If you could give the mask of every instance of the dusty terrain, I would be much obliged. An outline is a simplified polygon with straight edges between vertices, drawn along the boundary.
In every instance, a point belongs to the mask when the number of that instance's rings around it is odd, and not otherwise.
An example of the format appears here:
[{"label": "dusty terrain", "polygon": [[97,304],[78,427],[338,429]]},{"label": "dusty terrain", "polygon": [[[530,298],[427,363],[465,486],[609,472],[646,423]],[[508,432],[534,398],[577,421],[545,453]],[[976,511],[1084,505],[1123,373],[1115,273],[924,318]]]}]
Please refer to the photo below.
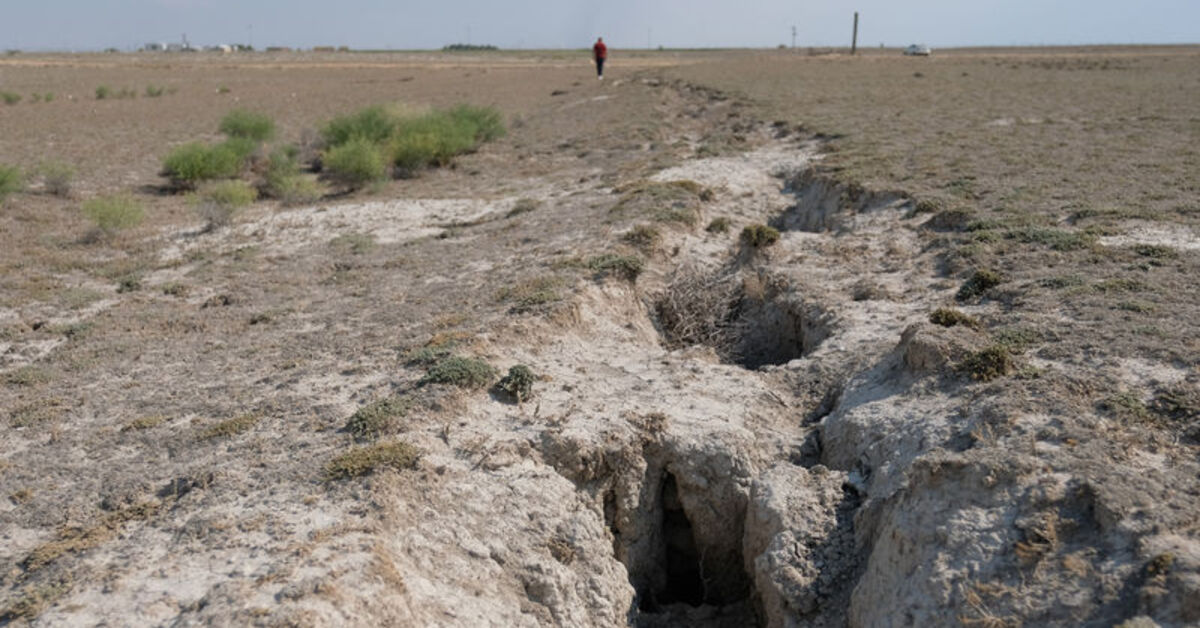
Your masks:
[{"label": "dusty terrain", "polygon": [[[55,94],[53,101],[0,105],[0,162],[32,168],[44,160],[69,161],[78,171],[70,199],[49,194],[35,179],[0,210],[0,625],[189,625],[1186,626],[1200,622],[1200,369],[1200,307],[1193,283],[1200,265],[1200,49],[1181,47],[951,52],[914,60],[875,51],[861,58],[749,51],[615,55],[607,82],[596,82],[584,57],[564,53],[483,55],[17,56],[0,58],[0,91]],[[329,117],[379,103],[496,105],[510,133],[446,168],[300,208],[263,201],[207,234],[182,197],[164,193],[158,170],[171,145],[215,137],[218,119],[235,106],[266,112],[279,122],[281,141],[305,143]],[[431,362],[448,354],[483,359],[500,371],[526,364],[537,375],[531,399],[426,381]],[[93,238],[79,202],[111,191],[132,191],[148,208],[146,222],[109,240]],[[339,456],[381,443],[419,447],[416,464],[344,479],[327,466]],[[140,90],[151,84],[175,89],[157,98],[95,100],[97,85]],[[738,238],[744,226],[773,225],[779,242],[756,248]],[[378,431],[355,434],[355,416],[392,407]]]}]

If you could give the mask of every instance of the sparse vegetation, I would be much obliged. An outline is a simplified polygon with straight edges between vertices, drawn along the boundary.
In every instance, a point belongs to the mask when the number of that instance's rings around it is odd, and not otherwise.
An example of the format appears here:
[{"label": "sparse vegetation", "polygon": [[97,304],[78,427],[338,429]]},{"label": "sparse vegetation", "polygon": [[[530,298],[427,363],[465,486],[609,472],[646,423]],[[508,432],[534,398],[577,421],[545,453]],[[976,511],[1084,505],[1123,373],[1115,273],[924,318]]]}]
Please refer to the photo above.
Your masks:
[{"label": "sparse vegetation", "polygon": [[409,400],[401,396],[389,396],[373,402],[358,410],[348,419],[345,428],[357,441],[373,440],[395,429],[397,420],[404,417],[408,412],[411,405]]},{"label": "sparse vegetation", "polygon": [[560,279],[553,276],[545,276],[524,280],[511,286],[506,286],[497,291],[497,301],[513,303],[512,311],[517,313],[530,311],[546,305],[560,301],[562,297],[559,293]]},{"label": "sparse vegetation", "polygon": [[144,96],[148,98],[157,98],[162,96],[166,92],[166,88],[162,86],[151,85],[147,85],[144,92]]},{"label": "sparse vegetation", "polygon": [[44,187],[47,192],[56,196],[64,198],[69,197],[75,172],[74,167],[64,162],[58,161],[48,161],[41,164],[37,171],[43,182]]},{"label": "sparse vegetation", "polygon": [[1152,416],[1150,411],[1141,397],[1131,391],[1125,390],[1109,396],[1102,401],[1100,405],[1102,409],[1115,418],[1124,421],[1149,421]]},{"label": "sparse vegetation", "polygon": [[421,449],[400,440],[355,448],[334,458],[325,467],[325,477],[329,481],[348,479],[364,476],[383,469],[389,469],[400,471],[415,468],[422,454]]},{"label": "sparse vegetation", "polygon": [[231,180],[210,183],[201,187],[198,193],[193,197],[193,206],[200,217],[205,220],[207,230],[211,231],[228,225],[237,211],[253,203],[257,196],[257,190],[247,183],[239,180]]},{"label": "sparse vegetation", "polygon": [[1006,376],[1014,371],[1014,361],[1008,348],[1001,344],[994,344],[970,355],[959,365],[960,370],[975,380],[985,382]]},{"label": "sparse vegetation", "polygon": [[773,227],[761,224],[753,224],[745,227],[741,233],[740,238],[741,242],[746,246],[752,249],[762,249],[777,243],[780,237],[780,232]]},{"label": "sparse vegetation", "polygon": [[373,249],[376,245],[375,237],[371,234],[359,233],[350,233],[337,236],[331,240],[329,244],[333,248],[351,253],[357,255],[365,254]]},{"label": "sparse vegetation", "polygon": [[140,224],[144,217],[144,211],[140,203],[131,196],[127,195],[116,195],[91,199],[85,202],[82,206],[83,213],[94,222],[99,233],[106,237],[110,237],[122,230],[130,228]]},{"label": "sparse vegetation", "polygon": [[325,188],[318,182],[301,174],[298,158],[299,151],[293,146],[286,146],[272,152],[267,163],[263,186],[264,193],[279,200],[285,205],[291,206],[299,204],[317,202],[326,192]]},{"label": "sparse vegetation", "polygon": [[267,115],[243,109],[236,109],[226,114],[222,119],[219,125],[220,132],[231,138],[242,138],[252,140],[256,142],[267,142],[274,138],[276,130],[274,121]]},{"label": "sparse vegetation", "polygon": [[1002,283],[1004,279],[1002,275],[995,271],[987,269],[980,269],[975,271],[972,275],[961,287],[956,295],[956,299],[960,301],[968,301],[984,294],[992,288]]},{"label": "sparse vegetation", "polygon": [[468,389],[476,389],[485,388],[493,382],[497,374],[496,370],[483,360],[458,356],[451,356],[439,360],[429,368],[425,377],[420,380],[420,384],[447,384]]},{"label": "sparse vegetation", "polygon": [[609,253],[590,258],[586,264],[587,268],[594,272],[597,278],[602,278],[615,275],[633,283],[644,269],[645,263],[643,259],[634,255],[621,255]]},{"label": "sparse vegetation", "polygon": [[931,313],[929,319],[931,323],[945,327],[952,327],[958,325],[963,325],[972,329],[980,329],[980,321],[976,318],[954,309],[950,308],[939,308]]},{"label": "sparse vegetation", "polygon": [[644,224],[636,226],[622,236],[623,241],[645,252],[650,252],[656,249],[662,243],[662,235],[658,228],[652,225]]},{"label": "sparse vegetation", "polygon": [[254,414],[245,414],[233,418],[221,421],[201,430],[198,436],[199,440],[212,440],[231,437],[247,432],[252,428],[261,420],[261,416]]},{"label": "sparse vegetation", "polygon": [[666,181],[642,181],[617,189],[623,195],[611,210],[612,214],[631,216],[666,223],[678,223],[690,226],[696,225],[700,217],[699,204],[713,195],[710,191],[693,181],[687,180]]},{"label": "sparse vegetation", "polygon": [[388,156],[400,174],[409,176],[424,168],[434,165],[445,166],[457,155],[475,150],[480,143],[493,140],[503,135],[505,131],[499,112],[492,108],[462,105],[453,108],[418,114],[396,107],[373,106],[350,115],[334,119],[321,132],[328,147],[326,161],[337,151],[343,147],[356,144],[355,153],[366,153],[368,144],[375,151]]},{"label": "sparse vegetation", "polygon": [[22,99],[22,95],[12,92],[2,91],[4,92],[0,92],[0,97],[6,105],[17,105]]},{"label": "sparse vegetation", "polygon": [[12,166],[6,166],[0,163],[0,205],[10,196],[21,191],[24,185],[22,173],[19,168]]},{"label": "sparse vegetation", "polygon": [[167,422],[168,417],[164,415],[150,415],[131,420],[121,428],[121,432],[140,431],[151,429],[159,426]]},{"label": "sparse vegetation", "polygon": [[519,364],[510,368],[508,372],[497,384],[497,389],[507,394],[520,403],[532,397],[532,387],[537,378],[529,367]]},{"label": "sparse vegetation", "polygon": [[719,217],[714,219],[707,225],[706,230],[708,233],[719,234],[727,233],[731,226],[731,222],[729,218],[725,217]]},{"label": "sparse vegetation", "polygon": [[239,173],[244,163],[244,155],[239,154],[238,148],[227,143],[211,146],[196,142],[179,146],[170,153],[164,162],[163,172],[178,188],[193,189],[201,182],[217,179],[235,178]]},{"label": "sparse vegetation", "polygon": [[360,137],[355,137],[347,142],[331,148],[326,154],[323,162],[324,168],[330,178],[340,184],[356,189],[371,183],[383,180],[388,176],[386,162],[379,147],[367,139]]},{"label": "sparse vegetation", "polygon": [[52,378],[51,373],[43,367],[35,365],[27,365],[11,370],[3,375],[3,380],[6,384],[16,386],[33,386],[50,382]]}]

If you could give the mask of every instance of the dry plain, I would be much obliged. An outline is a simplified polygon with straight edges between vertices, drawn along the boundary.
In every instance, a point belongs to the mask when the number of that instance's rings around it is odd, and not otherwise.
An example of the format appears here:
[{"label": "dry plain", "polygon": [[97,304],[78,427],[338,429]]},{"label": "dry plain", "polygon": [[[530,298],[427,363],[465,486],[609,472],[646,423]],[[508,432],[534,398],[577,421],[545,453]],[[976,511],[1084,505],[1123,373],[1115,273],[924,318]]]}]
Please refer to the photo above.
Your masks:
[{"label": "dry plain", "polygon": [[[24,96],[0,109],[0,162],[32,173],[0,209],[0,625],[231,625],[1186,626],[1200,622],[1200,295],[1200,49],[1191,46],[939,51],[925,60],[877,50],[859,57],[770,51],[618,52],[605,82],[595,81],[583,53],[145,55],[11,55],[0,59],[0,90]],[[449,166],[295,206],[263,199],[211,232],[159,174],[165,154],[185,141],[216,141],[221,117],[238,107],[269,114],[284,142],[320,156],[319,130],[330,118],[379,103],[495,106],[509,132]],[[79,209],[90,197],[129,192],[147,209],[141,224],[101,239]],[[474,388],[432,378],[451,356],[480,360],[498,370]],[[518,402],[490,385],[517,364],[533,371],[532,397]],[[52,195],[36,174],[43,162],[68,162],[75,172],[70,191]],[[136,92],[137,97],[96,99],[99,85]],[[332,464],[358,453],[354,478]],[[370,451],[418,455],[371,460]]]}]

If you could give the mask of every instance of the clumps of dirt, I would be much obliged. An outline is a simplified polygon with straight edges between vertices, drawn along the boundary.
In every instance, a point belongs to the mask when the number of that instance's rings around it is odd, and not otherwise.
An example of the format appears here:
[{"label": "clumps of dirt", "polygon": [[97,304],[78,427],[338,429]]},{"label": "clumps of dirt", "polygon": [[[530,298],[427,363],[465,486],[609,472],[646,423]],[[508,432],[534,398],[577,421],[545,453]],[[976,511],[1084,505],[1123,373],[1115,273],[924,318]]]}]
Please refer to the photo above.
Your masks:
[{"label": "clumps of dirt", "polygon": [[786,282],[758,273],[746,273],[730,268],[707,272],[692,268],[681,268],[674,273],[667,287],[655,299],[654,310],[658,327],[668,347],[699,345],[712,347],[724,361],[754,369],[766,365],[784,364],[809,353],[832,333],[831,316],[823,307],[805,301]]}]

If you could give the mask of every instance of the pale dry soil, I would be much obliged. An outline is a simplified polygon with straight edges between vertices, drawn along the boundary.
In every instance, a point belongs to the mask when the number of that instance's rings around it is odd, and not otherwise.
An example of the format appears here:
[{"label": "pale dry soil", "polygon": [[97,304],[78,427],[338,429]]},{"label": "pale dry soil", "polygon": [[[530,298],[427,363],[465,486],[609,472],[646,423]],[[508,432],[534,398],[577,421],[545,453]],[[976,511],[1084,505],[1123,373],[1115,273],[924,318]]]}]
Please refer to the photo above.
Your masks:
[{"label": "pale dry soil", "polygon": [[[1022,307],[1041,280],[1082,275],[1089,266],[1062,253],[1055,267],[1025,267],[1001,250],[974,253],[1004,266],[1011,281],[968,300],[955,297],[972,267],[958,251],[971,233],[942,212],[924,212],[903,185],[864,188],[821,167],[837,144],[786,121],[763,120],[761,102],[645,70],[604,85],[562,83],[564,94],[511,101],[521,116],[508,137],[445,169],[373,194],[292,209],[261,203],[224,230],[205,234],[166,198],[164,216],[115,243],[81,242],[68,226],[35,216],[49,201],[24,195],[10,202],[5,220],[29,234],[48,229],[60,252],[38,281],[12,279],[0,309],[3,442],[0,452],[0,621],[46,625],[627,625],[666,626],[1189,625],[1200,621],[1199,517],[1194,352],[1163,337],[1195,328],[1189,297],[1133,295],[1184,308],[1145,344],[1120,332],[1093,300],[1131,286],[1091,287],[1108,275],[1061,281],[1069,299],[1056,308]],[[411,443],[423,452],[415,467],[332,480],[324,465],[359,444],[344,427],[356,410],[393,395],[408,405],[376,438]],[[1196,269],[1189,214],[1096,235],[1086,254],[1113,264],[1137,263],[1137,244],[1171,247],[1137,272],[1162,278]],[[500,391],[424,383],[421,349],[478,357],[503,371],[522,363],[537,373],[532,397],[518,403]],[[976,351],[1003,341],[1016,365],[996,380],[976,381],[964,367]],[[596,271],[595,256],[638,255],[647,266],[635,280]],[[738,241],[743,226],[776,226],[780,241],[757,250]],[[928,321],[938,307],[956,307],[981,323],[943,328]],[[103,268],[133,259],[139,286],[122,292]],[[654,227],[660,238],[636,247],[623,236],[636,226]],[[1180,403],[1177,411],[1154,404],[1164,390]],[[1105,333],[1118,336],[1120,351],[1099,344]],[[1091,323],[1090,338],[1064,334]],[[1123,316],[1158,316],[1126,307]]]}]

